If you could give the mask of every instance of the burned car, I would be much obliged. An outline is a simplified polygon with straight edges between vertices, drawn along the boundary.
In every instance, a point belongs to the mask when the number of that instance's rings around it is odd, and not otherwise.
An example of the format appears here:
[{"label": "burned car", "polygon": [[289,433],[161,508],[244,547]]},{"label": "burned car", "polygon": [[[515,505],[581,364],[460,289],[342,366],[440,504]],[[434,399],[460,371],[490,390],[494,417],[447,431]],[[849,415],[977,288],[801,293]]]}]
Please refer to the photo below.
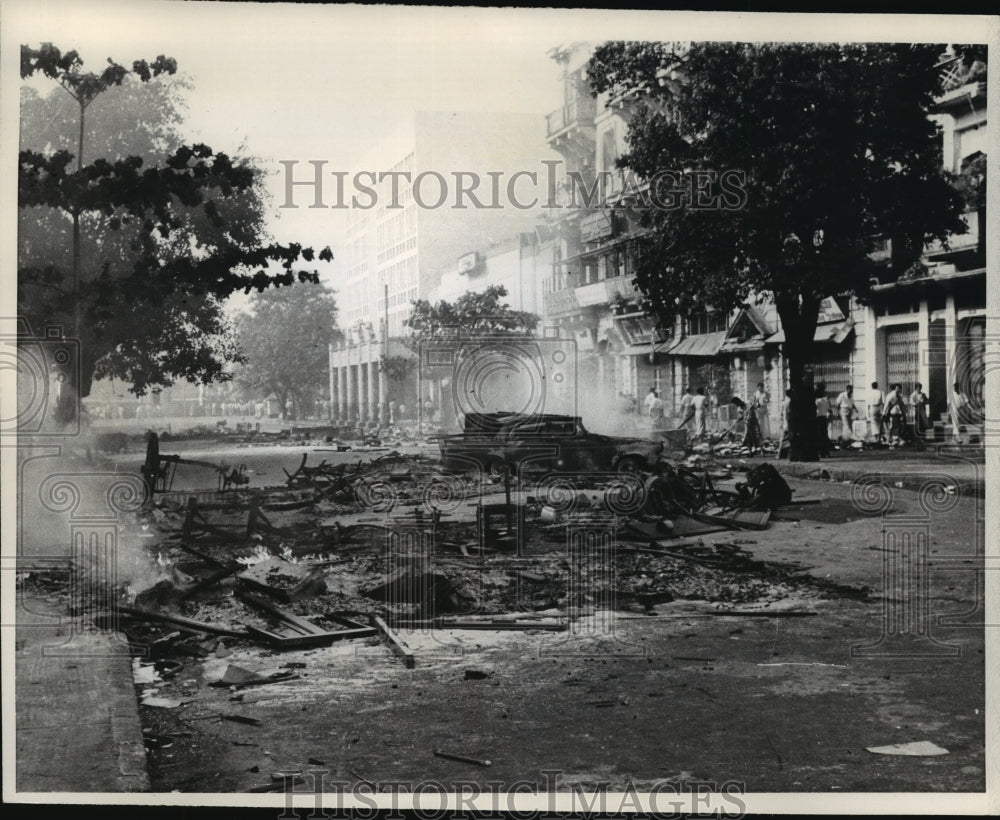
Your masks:
[{"label": "burned car", "polygon": [[637,438],[616,437],[592,433],[586,429],[579,417],[549,414],[471,413],[465,417],[463,433],[443,436],[438,439],[443,468],[454,471],[481,470],[495,477],[501,476],[508,470],[514,473],[527,471],[568,472],[616,471],[626,473],[653,471],[664,459],[664,442]]}]

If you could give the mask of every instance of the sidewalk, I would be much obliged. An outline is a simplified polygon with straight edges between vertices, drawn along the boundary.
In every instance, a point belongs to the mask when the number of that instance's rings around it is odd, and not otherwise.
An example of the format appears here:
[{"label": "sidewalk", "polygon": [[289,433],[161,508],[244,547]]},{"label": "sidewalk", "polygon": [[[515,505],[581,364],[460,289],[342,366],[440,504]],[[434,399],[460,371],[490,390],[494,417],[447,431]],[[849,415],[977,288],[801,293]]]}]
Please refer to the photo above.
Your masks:
[{"label": "sidewalk", "polygon": [[150,790],[146,758],[128,647],[122,634],[111,632],[72,633],[70,620],[52,603],[41,597],[24,595],[17,612],[15,699],[16,749],[16,792],[141,792]]},{"label": "sidewalk", "polygon": [[866,476],[873,476],[885,483],[917,491],[930,481],[955,486],[955,492],[968,496],[985,497],[985,464],[984,451],[980,448],[941,447],[936,449],[914,450],[836,451],[828,457],[816,462],[790,462],[786,458],[778,460],[774,457],[734,457],[719,459],[728,463],[752,466],[762,463],[772,463],[782,475],[795,477],[843,482],[852,482]]}]

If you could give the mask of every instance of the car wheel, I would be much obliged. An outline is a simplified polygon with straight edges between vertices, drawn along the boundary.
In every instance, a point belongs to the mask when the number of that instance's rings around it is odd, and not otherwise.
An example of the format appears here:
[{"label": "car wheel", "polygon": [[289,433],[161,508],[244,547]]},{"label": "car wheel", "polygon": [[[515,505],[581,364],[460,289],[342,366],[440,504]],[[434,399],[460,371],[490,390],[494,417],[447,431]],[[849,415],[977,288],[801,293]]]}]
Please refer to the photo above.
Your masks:
[{"label": "car wheel", "polygon": [[618,473],[631,474],[637,474],[644,471],[644,463],[642,459],[636,456],[625,456],[618,462],[617,469]]}]

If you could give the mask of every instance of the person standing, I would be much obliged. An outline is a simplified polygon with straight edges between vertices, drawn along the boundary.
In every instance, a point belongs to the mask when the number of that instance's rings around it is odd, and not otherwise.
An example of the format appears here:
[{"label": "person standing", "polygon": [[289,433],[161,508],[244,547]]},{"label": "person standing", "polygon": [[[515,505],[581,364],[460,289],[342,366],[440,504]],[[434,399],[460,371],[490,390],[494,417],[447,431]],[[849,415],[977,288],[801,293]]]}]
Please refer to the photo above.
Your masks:
[{"label": "person standing", "polygon": [[707,400],[704,387],[699,387],[691,402],[694,414],[695,426],[695,438],[702,438],[706,433],[706,408]]},{"label": "person standing", "polygon": [[658,398],[656,388],[652,386],[643,401],[643,403],[645,410],[645,415],[649,418],[651,418],[651,413],[652,405],[657,398]]},{"label": "person standing", "polygon": [[949,406],[951,420],[953,431],[953,442],[957,444],[962,444],[961,425],[963,410],[969,403],[968,399],[962,391],[960,384],[956,382],[953,386],[953,390]]},{"label": "person standing", "polygon": [[678,428],[686,426],[688,422],[694,418],[694,409],[692,404],[693,398],[690,386],[685,388],[684,393],[681,399],[680,408],[681,421]]},{"label": "person standing", "polygon": [[768,440],[771,436],[769,416],[770,395],[765,389],[764,382],[757,383],[757,389],[752,399],[751,404],[753,411],[757,418],[758,425],[761,435],[764,440]]},{"label": "person standing", "polygon": [[905,417],[905,405],[901,394],[903,385],[897,383],[890,385],[890,392],[885,399],[885,413],[888,419],[888,442],[891,449],[903,444],[903,429]]},{"label": "person standing", "polygon": [[653,400],[650,404],[649,411],[649,415],[652,429],[656,431],[664,429],[664,404],[658,393],[654,391]]},{"label": "person standing", "polygon": [[920,440],[924,438],[929,427],[929,422],[927,412],[927,408],[929,401],[927,396],[923,391],[922,384],[917,383],[910,397],[910,402],[914,409],[914,430],[916,438]]},{"label": "person standing", "polygon": [[848,385],[845,390],[838,395],[836,401],[836,408],[841,420],[842,428],[840,438],[846,441],[851,441],[854,439],[853,432],[853,418],[855,411],[855,404],[853,396],[853,385]]},{"label": "person standing", "polygon": [[874,443],[882,443],[883,439],[882,423],[883,423],[884,396],[878,385],[878,382],[872,382],[867,401],[868,413],[868,420],[870,428],[870,435]]},{"label": "person standing", "polygon": [[826,388],[824,383],[818,383],[816,387],[816,397],[815,401],[816,407],[817,445],[819,455],[825,457],[830,455],[829,425],[832,414],[830,401],[826,394]]},{"label": "person standing", "polygon": [[761,437],[756,415],[752,412],[750,412],[748,406],[737,396],[733,396],[730,400],[730,404],[737,408],[739,417],[746,423],[746,432],[742,442],[743,446],[749,449],[751,455],[763,450],[763,441]]}]

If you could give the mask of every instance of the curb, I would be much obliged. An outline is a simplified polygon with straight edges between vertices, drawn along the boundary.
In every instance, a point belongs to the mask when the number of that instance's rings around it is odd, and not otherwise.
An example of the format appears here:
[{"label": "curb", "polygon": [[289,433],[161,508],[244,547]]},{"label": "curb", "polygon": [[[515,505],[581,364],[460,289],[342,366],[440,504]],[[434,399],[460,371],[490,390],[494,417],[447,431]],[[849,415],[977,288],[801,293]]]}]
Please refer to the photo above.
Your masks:
[{"label": "curb", "polygon": [[[881,483],[904,489],[919,491],[936,478],[930,469],[924,475],[901,474],[893,473],[891,462],[882,467],[863,468],[859,467],[838,467],[821,463],[805,462],[794,462],[756,461],[752,463],[772,463],[783,476],[809,480],[853,483],[861,478],[876,479]],[[985,478],[971,481],[955,480],[953,484],[956,493],[963,496],[985,498]]]}]

